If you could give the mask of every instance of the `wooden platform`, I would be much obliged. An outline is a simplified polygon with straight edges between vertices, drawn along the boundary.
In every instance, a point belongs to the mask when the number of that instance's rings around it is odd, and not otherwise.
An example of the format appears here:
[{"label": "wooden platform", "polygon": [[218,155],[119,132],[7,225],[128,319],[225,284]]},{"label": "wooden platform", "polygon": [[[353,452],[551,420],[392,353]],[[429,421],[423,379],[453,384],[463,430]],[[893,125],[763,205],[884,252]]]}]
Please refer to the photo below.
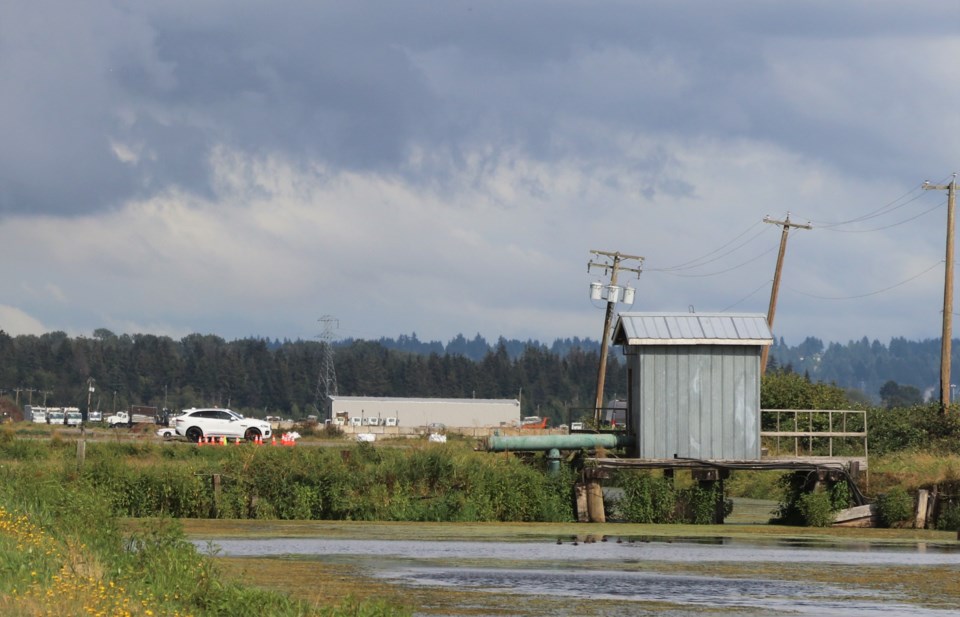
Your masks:
[{"label": "wooden platform", "polygon": [[847,470],[855,462],[861,471],[867,469],[867,459],[862,457],[804,457],[767,457],[756,460],[707,460],[682,458],[664,459],[602,458],[586,458],[588,464],[599,468],[614,469],[678,469],[715,468],[733,470],[814,470],[818,469],[837,470]]}]

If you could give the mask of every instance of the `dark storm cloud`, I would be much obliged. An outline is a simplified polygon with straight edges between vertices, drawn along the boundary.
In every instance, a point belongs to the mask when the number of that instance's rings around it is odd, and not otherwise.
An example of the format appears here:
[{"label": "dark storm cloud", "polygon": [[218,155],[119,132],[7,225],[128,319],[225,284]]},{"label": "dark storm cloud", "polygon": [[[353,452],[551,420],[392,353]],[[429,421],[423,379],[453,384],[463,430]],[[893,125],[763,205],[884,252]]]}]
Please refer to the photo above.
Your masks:
[{"label": "dark storm cloud", "polygon": [[0,10],[0,130],[0,212],[68,213],[108,208],[125,199],[181,186],[198,193],[208,191],[210,149],[223,145],[254,154],[282,153],[292,159],[357,170],[398,171],[413,146],[444,153],[452,166],[477,147],[508,145],[543,161],[573,156],[598,164],[624,156],[608,135],[641,133],[764,139],[856,169],[878,164],[861,156],[864,143],[880,159],[903,145],[892,143],[899,135],[805,112],[804,101],[790,100],[770,82],[769,56],[780,39],[826,41],[951,31],[960,10],[951,3],[921,2],[904,11],[898,3],[616,2],[236,2],[83,3],[39,2],[7,3]]}]

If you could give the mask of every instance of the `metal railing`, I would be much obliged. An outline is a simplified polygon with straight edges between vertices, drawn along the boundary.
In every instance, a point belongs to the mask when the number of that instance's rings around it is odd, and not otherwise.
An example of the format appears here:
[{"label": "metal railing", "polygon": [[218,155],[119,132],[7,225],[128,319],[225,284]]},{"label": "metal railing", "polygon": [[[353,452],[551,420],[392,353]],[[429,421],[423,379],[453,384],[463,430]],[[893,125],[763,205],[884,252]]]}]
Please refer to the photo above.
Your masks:
[{"label": "metal railing", "polygon": [[[761,439],[774,446],[773,456],[782,456],[791,452],[781,447],[785,439],[787,446],[792,445],[792,454],[797,457],[834,456],[848,458],[853,456],[867,458],[868,454],[867,423],[866,410],[774,410],[762,409],[761,414]],[[840,442],[841,448],[835,448],[835,440]],[[858,450],[863,453],[851,454],[851,450]]]}]

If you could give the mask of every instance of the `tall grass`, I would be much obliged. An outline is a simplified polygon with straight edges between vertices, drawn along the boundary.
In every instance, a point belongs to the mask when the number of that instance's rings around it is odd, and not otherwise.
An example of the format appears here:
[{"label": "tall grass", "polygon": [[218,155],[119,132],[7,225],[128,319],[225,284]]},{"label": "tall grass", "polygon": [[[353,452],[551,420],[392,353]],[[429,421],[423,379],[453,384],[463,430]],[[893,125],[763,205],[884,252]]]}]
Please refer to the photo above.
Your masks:
[{"label": "tall grass", "polygon": [[184,536],[178,524],[169,518],[159,518],[132,535],[121,534],[109,502],[84,478],[57,475],[51,466],[37,474],[20,466],[17,470],[0,466],[0,614],[12,617],[30,617],[52,615],[97,615],[105,617],[195,616],[200,617],[324,616],[361,615],[372,617],[409,614],[406,610],[379,603],[349,603],[343,606],[309,607],[280,594],[247,587],[221,577],[214,559],[201,554]]},{"label": "tall grass", "polygon": [[572,521],[572,473],[547,474],[538,458],[533,466],[512,456],[472,452],[462,445],[433,444],[414,448],[374,448],[364,444],[342,449],[261,447],[247,446],[220,448],[159,448],[161,452],[181,450],[175,457],[131,451],[112,444],[93,444],[88,450],[88,459],[81,476],[106,496],[114,512],[126,516],[218,517],[227,518],[413,521]]}]

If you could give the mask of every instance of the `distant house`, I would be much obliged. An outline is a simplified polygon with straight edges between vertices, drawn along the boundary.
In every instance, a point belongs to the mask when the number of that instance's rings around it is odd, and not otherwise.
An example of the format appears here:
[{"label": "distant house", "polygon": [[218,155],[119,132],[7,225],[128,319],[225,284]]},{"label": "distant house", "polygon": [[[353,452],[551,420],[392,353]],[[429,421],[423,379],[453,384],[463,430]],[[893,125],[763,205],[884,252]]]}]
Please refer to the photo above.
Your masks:
[{"label": "distant house", "polygon": [[763,346],[772,344],[772,337],[763,314],[691,313],[620,313],[613,335],[613,343],[622,347],[627,364],[629,427],[636,437],[635,456],[644,459],[760,460],[760,359]]}]

